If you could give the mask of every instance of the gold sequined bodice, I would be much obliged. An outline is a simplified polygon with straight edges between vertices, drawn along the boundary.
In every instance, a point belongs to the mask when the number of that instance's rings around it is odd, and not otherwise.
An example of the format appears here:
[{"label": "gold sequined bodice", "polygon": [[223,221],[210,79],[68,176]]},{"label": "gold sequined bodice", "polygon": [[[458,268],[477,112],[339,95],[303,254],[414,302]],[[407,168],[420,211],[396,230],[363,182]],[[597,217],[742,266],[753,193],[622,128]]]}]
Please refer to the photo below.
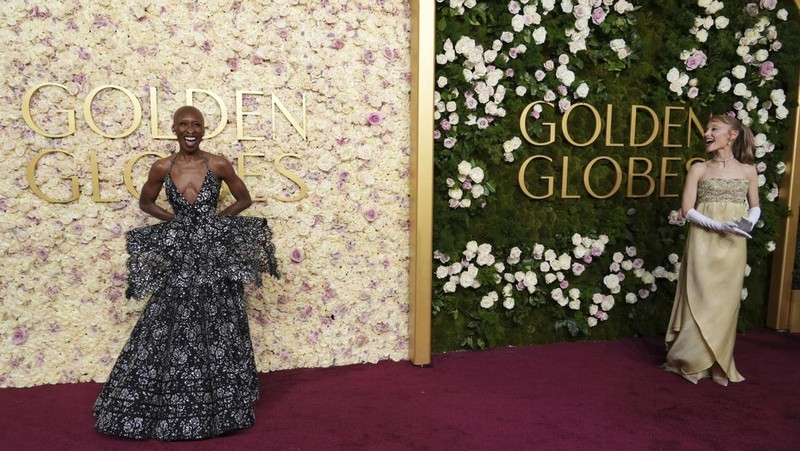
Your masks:
[{"label": "gold sequined bodice", "polygon": [[740,203],[746,203],[749,181],[746,179],[733,179],[712,178],[703,180],[698,183],[697,196],[697,203],[721,202]]}]

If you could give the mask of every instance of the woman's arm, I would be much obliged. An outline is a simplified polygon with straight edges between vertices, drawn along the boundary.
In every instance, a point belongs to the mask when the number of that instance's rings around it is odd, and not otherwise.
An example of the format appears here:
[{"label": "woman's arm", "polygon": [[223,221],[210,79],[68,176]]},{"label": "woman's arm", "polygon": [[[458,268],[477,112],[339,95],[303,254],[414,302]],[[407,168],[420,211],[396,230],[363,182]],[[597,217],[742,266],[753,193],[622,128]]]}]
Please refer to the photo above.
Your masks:
[{"label": "woman's arm", "polygon": [[212,163],[212,169],[216,177],[220,180],[225,182],[236,201],[218,213],[221,216],[231,216],[236,215],[248,208],[252,205],[252,200],[249,191],[244,183],[235,172],[231,163],[225,158],[218,156],[213,156]]},{"label": "woman's arm", "polygon": [[162,159],[155,162],[152,166],[149,171],[147,180],[142,187],[139,202],[139,206],[141,210],[156,218],[167,221],[171,220],[175,217],[173,213],[164,209],[156,204],[155,202],[160,192],[167,174],[169,160]]}]

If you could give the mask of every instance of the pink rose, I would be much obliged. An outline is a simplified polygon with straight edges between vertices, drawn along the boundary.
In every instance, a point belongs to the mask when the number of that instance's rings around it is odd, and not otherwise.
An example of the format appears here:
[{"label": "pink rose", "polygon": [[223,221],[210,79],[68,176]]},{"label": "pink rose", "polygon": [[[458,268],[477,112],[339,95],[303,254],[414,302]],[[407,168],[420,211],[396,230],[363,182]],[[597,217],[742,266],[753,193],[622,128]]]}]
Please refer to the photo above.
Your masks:
[{"label": "pink rose", "polygon": [[15,328],[12,334],[12,343],[16,345],[20,345],[25,343],[28,338],[28,333],[26,329],[18,327],[19,328]]},{"label": "pink rose", "polygon": [[377,125],[381,123],[382,119],[379,113],[377,112],[373,112],[367,116],[367,122],[370,126]]},{"label": "pink rose", "polygon": [[290,257],[293,262],[298,263],[302,262],[303,261],[305,257],[303,252],[301,249],[295,248],[291,253]]}]

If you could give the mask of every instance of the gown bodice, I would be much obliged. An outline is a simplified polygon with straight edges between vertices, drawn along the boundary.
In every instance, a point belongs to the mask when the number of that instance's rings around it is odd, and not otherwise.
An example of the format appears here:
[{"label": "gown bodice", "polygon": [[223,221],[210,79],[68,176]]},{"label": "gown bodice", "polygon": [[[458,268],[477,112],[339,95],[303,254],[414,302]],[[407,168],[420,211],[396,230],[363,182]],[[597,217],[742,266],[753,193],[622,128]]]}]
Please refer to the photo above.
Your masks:
[{"label": "gown bodice", "polygon": [[720,202],[743,204],[746,200],[749,183],[748,179],[736,178],[732,179],[714,178],[701,180],[698,184],[697,193],[697,204],[703,203]]}]

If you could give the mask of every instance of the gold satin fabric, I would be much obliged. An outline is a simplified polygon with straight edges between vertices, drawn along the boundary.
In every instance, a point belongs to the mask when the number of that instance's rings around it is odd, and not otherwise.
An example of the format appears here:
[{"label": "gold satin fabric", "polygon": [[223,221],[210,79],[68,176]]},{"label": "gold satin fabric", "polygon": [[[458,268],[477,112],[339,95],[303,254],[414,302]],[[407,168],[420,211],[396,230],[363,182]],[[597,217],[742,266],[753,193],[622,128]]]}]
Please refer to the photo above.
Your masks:
[{"label": "gold satin fabric", "polygon": [[[684,251],[673,308],[666,336],[667,358],[664,369],[677,373],[694,383],[703,378],[712,377],[721,385],[745,380],[736,369],[733,356],[738,316],[746,261],[746,237],[713,231],[691,223]],[[749,183],[747,179],[708,179],[699,182],[696,210],[709,218],[722,222],[745,216],[747,212],[746,197]]]}]

